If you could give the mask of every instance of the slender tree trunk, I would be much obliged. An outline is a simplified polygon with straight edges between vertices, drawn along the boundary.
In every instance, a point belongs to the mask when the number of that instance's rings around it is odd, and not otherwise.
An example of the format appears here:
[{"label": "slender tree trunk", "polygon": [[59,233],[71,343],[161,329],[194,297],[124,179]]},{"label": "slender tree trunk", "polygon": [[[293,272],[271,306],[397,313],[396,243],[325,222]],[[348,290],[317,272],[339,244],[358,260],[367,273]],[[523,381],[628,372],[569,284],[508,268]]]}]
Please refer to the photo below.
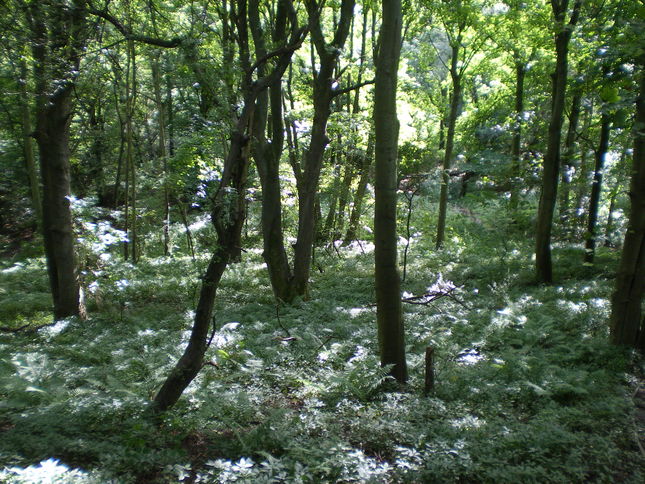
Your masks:
[{"label": "slender tree trunk", "polygon": [[164,106],[161,93],[161,72],[158,52],[152,62],[151,68],[153,81],[154,93],[158,116],[158,137],[159,141],[158,150],[158,155],[162,162],[163,178],[163,221],[162,232],[164,252],[164,256],[170,255],[170,197],[168,183],[168,159],[166,147],[166,119]]},{"label": "slender tree trunk", "polygon": [[524,110],[524,83],[526,72],[526,64],[518,61],[515,65],[516,78],[515,101],[515,122],[512,143],[512,164],[511,175],[513,180],[511,193],[510,206],[512,210],[517,210],[519,203],[520,180],[521,170],[521,138]]},{"label": "slender tree trunk", "polygon": [[202,369],[204,355],[208,346],[208,335],[212,320],[215,300],[221,278],[232,257],[236,251],[239,238],[244,222],[245,207],[243,202],[248,164],[248,143],[246,133],[252,114],[253,100],[247,99],[250,103],[245,105],[245,110],[233,135],[221,183],[215,195],[211,217],[218,236],[218,242],[202,280],[202,286],[189,342],[183,354],[155,397],[151,407],[154,414],[166,411],[177,402],[186,388]]},{"label": "slender tree trunk", "polygon": [[642,313],[642,301],[645,290],[645,56],[639,58],[640,70],[640,93],[637,101],[636,114],[633,130],[634,138],[632,177],[630,188],[630,202],[631,210],[614,292],[612,298],[612,310],[610,320],[611,333],[610,338],[613,344],[630,346],[645,351],[645,319]]},{"label": "slender tree trunk", "polygon": [[25,161],[25,165],[28,177],[30,188],[30,192],[32,203],[36,217],[36,223],[39,228],[42,224],[42,204],[40,192],[40,187],[38,179],[38,170],[34,154],[32,141],[33,133],[29,103],[29,97],[27,88],[28,70],[26,62],[21,58],[20,65],[21,78],[19,84],[22,99],[21,108],[22,132],[23,150]]},{"label": "slender tree trunk", "polygon": [[371,176],[372,168],[372,162],[374,154],[374,133],[371,129],[368,139],[367,151],[362,160],[361,171],[360,176],[355,194],[347,232],[345,236],[344,245],[348,245],[357,238],[358,228],[362,212],[363,204],[368,183]]},{"label": "slender tree trunk", "polygon": [[586,264],[593,264],[595,255],[596,239],[597,235],[596,230],[602,185],[604,165],[607,152],[608,152],[611,123],[610,115],[603,111],[601,118],[601,129],[599,146],[596,152],[595,161],[594,175],[590,199],[590,203],[588,213],[588,219],[585,248],[585,255],[584,260]]},{"label": "slender tree trunk", "polygon": [[400,0],[383,1],[383,22],[381,28],[379,54],[376,63],[376,74],[374,114],[376,167],[375,180],[375,205],[374,228],[375,250],[375,282],[376,290],[378,335],[382,366],[392,365],[391,374],[400,383],[407,382],[407,369],[405,351],[404,329],[401,304],[400,281],[397,260],[397,241],[396,218],[397,192],[397,156],[399,123],[397,119],[396,106],[397,75],[400,53],[400,46],[402,19]]},{"label": "slender tree trunk", "polygon": [[542,187],[537,218],[536,243],[536,273],[538,282],[550,284],[553,280],[553,276],[551,252],[551,238],[553,219],[557,195],[560,161],[561,127],[562,128],[567,81],[568,59],[568,47],[572,32],[577,22],[581,5],[581,0],[576,0],[573,13],[569,22],[565,26],[568,0],[553,0],[552,4],[556,28],[555,44],[556,48],[556,69],[553,81],[552,111],[549,125],[547,150],[543,164],[543,174]]},{"label": "slender tree trunk", "polygon": [[604,247],[613,247],[613,244],[611,240],[614,229],[614,214],[616,207],[616,200],[618,191],[615,189],[611,191],[610,200],[610,205],[609,203],[607,222],[605,226],[605,236]]},{"label": "slender tree trunk", "polygon": [[570,224],[571,220],[570,196],[572,179],[573,161],[575,149],[579,119],[581,110],[582,91],[579,87],[574,93],[571,103],[571,111],[569,117],[569,123],[564,145],[564,150],[562,158],[562,186],[560,200],[560,221],[565,228]]},{"label": "slender tree trunk", "polygon": [[451,67],[450,71],[452,80],[452,92],[448,125],[447,137],[442,169],[439,208],[436,242],[437,250],[443,246],[445,238],[445,230],[447,214],[449,179],[450,179],[449,171],[451,167],[453,154],[454,144],[455,129],[462,89],[461,82],[461,77],[458,66],[460,46],[460,39],[452,46]]},{"label": "slender tree trunk", "polygon": [[346,161],[344,175],[341,182],[340,191],[338,201],[338,210],[334,229],[332,232],[333,237],[332,238],[333,241],[340,239],[342,237],[342,233],[344,229],[345,217],[345,213],[349,198],[352,183],[354,179],[354,167],[356,163],[355,155],[352,154]]},{"label": "slender tree trunk", "polygon": [[334,152],[331,157],[331,163],[334,168],[331,192],[331,198],[326,218],[321,233],[321,242],[330,241],[332,238],[332,234],[334,230],[335,221],[338,211],[338,204],[339,194],[341,187],[341,182],[340,178],[341,170],[341,166],[338,162],[338,158]]}]

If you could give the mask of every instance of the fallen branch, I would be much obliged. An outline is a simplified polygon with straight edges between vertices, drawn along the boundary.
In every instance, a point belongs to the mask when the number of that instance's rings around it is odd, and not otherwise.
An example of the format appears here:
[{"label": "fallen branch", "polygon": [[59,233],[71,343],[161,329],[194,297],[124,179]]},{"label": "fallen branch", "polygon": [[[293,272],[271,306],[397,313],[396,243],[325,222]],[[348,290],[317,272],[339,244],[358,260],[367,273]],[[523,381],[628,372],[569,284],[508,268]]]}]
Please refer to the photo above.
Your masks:
[{"label": "fallen branch", "polygon": [[469,308],[465,303],[455,296],[454,292],[464,286],[451,286],[453,285],[443,288],[429,291],[422,295],[411,296],[402,298],[402,302],[410,304],[426,306],[441,298],[446,297],[452,300],[467,309]]}]

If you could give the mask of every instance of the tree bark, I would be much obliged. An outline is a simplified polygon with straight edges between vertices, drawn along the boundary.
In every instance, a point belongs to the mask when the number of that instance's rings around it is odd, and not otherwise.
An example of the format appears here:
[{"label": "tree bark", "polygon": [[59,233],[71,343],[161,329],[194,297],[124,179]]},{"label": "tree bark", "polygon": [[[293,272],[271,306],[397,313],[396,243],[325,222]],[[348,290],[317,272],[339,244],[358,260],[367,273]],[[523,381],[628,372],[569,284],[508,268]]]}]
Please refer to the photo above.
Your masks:
[{"label": "tree bark", "polygon": [[371,128],[368,138],[367,152],[363,158],[360,170],[360,175],[357,189],[355,194],[347,232],[344,239],[344,245],[348,245],[357,238],[358,228],[367,186],[372,172],[372,162],[374,154],[374,133]]},{"label": "tree bark", "polygon": [[376,63],[376,80],[374,96],[375,156],[376,154],[374,235],[375,243],[375,287],[376,291],[378,336],[382,366],[392,365],[391,374],[399,383],[407,382],[404,329],[401,304],[400,281],[397,260],[397,233],[396,226],[398,123],[396,109],[397,74],[400,55],[402,17],[400,0],[385,0],[382,5],[383,21],[381,28],[379,53]]},{"label": "tree bark", "polygon": [[548,143],[543,165],[542,189],[540,199],[537,218],[536,241],[536,274],[538,283],[550,284],[553,280],[553,275],[551,251],[551,238],[553,219],[557,195],[560,161],[561,130],[562,126],[567,82],[568,58],[568,47],[572,32],[578,20],[582,0],[576,0],[570,20],[566,25],[565,21],[568,4],[568,0],[551,0],[555,20],[556,32],[555,40],[556,54],[556,70],[553,78],[552,109],[548,132]]},{"label": "tree bark", "polygon": [[636,115],[634,123],[634,143],[632,177],[629,194],[631,210],[614,292],[612,298],[612,310],[610,320],[610,339],[613,344],[630,346],[645,351],[645,319],[642,314],[642,299],[645,292],[645,56],[639,58],[640,70],[640,92],[636,105]]},{"label": "tree bark", "polygon": [[161,160],[163,181],[163,213],[162,232],[164,256],[170,255],[170,197],[168,183],[168,159],[166,145],[166,115],[161,93],[161,71],[159,59],[159,54],[157,53],[151,64],[155,102],[157,110],[158,124],[158,156]]},{"label": "tree bark", "polygon": [[[281,78],[277,78],[269,87],[269,92],[262,92],[257,99],[254,119],[253,154],[262,187],[262,209],[263,257],[267,266],[274,295],[279,301],[291,303],[296,295],[292,284],[293,276],[284,243],[282,219],[281,188],[279,173],[280,161],[284,144],[284,131],[282,101],[282,87]],[[287,4],[286,0],[280,0],[276,14],[275,29],[272,36],[274,44],[284,43],[286,34]],[[252,23],[253,27],[256,55],[259,58],[266,55],[266,47],[260,27],[259,19]],[[269,143],[266,137],[269,104],[271,109],[271,142]]]}]

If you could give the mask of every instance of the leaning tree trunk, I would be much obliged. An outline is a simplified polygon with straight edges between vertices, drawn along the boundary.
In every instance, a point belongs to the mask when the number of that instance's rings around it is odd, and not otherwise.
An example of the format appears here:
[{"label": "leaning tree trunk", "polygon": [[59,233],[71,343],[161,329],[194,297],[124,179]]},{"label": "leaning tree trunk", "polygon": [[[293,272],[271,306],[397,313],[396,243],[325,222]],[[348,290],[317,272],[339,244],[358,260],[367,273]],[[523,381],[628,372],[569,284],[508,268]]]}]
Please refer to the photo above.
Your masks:
[{"label": "leaning tree trunk", "polygon": [[631,212],[616,280],[615,290],[612,297],[612,310],[610,320],[611,333],[610,338],[613,344],[636,347],[645,352],[645,318],[642,313],[642,301],[645,290],[645,57],[641,56],[640,61],[641,73],[639,97],[637,101],[636,116],[634,124],[634,143],[632,177],[630,189]]},{"label": "leaning tree trunk", "polygon": [[609,146],[611,122],[610,116],[607,112],[603,111],[601,118],[601,128],[599,146],[596,152],[594,174],[589,206],[584,259],[586,264],[593,264],[595,253],[597,230],[596,228],[600,203],[604,165]]},{"label": "leaning tree trunk", "polygon": [[400,54],[400,46],[402,19],[400,0],[383,1],[383,20],[380,37],[380,49],[376,64],[376,81],[374,94],[375,156],[376,154],[374,235],[375,245],[375,283],[376,289],[378,336],[382,366],[392,365],[391,374],[399,383],[405,383],[407,379],[407,368],[405,354],[404,329],[401,305],[400,282],[397,260],[397,241],[396,218],[397,192],[397,156],[399,123],[397,119],[396,106],[397,73]]},{"label": "leaning tree trunk", "polygon": [[231,145],[218,191],[214,197],[211,218],[218,236],[217,247],[212,256],[202,280],[202,286],[189,342],[183,354],[155,397],[151,408],[154,413],[164,412],[173,406],[179,399],[186,388],[194,379],[202,368],[204,355],[208,346],[208,334],[212,320],[215,299],[221,278],[231,258],[235,255],[245,216],[245,188],[248,163],[248,143],[246,133],[248,123],[252,113],[253,101],[246,105],[237,128],[231,139]]},{"label": "leaning tree trunk", "polygon": [[560,148],[567,80],[568,60],[568,47],[572,32],[577,22],[581,5],[581,0],[576,0],[573,13],[568,24],[564,24],[569,0],[553,0],[552,4],[557,31],[555,39],[556,53],[556,68],[553,80],[552,109],[548,132],[548,141],[547,150],[543,163],[543,174],[542,187],[537,218],[536,241],[536,266],[537,282],[550,284],[553,280],[551,249],[551,237],[554,211],[556,203],[560,161]]}]

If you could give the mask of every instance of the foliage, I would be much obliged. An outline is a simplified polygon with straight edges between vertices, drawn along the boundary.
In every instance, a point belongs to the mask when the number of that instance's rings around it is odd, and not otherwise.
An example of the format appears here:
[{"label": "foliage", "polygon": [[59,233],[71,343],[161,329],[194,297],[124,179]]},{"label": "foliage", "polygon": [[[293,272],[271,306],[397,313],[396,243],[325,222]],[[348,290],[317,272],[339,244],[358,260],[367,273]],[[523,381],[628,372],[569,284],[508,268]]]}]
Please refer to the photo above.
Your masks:
[{"label": "foliage", "polygon": [[[607,345],[608,286],[605,269],[582,277],[567,248],[556,251],[563,282],[554,289],[533,286],[525,270],[531,249],[511,222],[500,232],[498,204],[485,205],[475,197],[451,211],[451,235],[445,252],[429,252],[424,237],[412,244],[405,290],[416,295],[434,282],[437,267],[443,267],[443,278],[459,284],[458,301],[441,298],[428,307],[405,305],[411,382],[408,393],[391,393],[376,354],[369,254],[362,254],[359,246],[317,255],[326,270],[314,278],[315,300],[275,308],[268,285],[258,253],[250,252],[227,276],[218,298],[216,332],[206,358],[215,366],[206,366],[180,403],[157,427],[142,418],[142,411],[185,343],[194,305],[196,269],[187,258],[144,259],[136,266],[112,260],[102,268],[89,321],[66,320],[33,333],[1,335],[2,442],[0,449],[5,476],[15,482],[39,468],[35,463],[54,457],[69,466],[63,482],[128,481],[144,477],[169,482],[191,476],[201,482],[384,482],[453,481],[506,482],[640,481],[643,473],[632,440],[629,404],[625,392],[626,354]],[[429,344],[435,346],[437,387],[431,398],[421,396],[424,348]],[[2,277],[18,274],[25,285],[37,280],[42,261],[24,261]],[[416,208],[411,228],[427,223],[427,211]],[[9,285],[7,297],[16,297],[26,286]],[[610,268],[616,255],[606,253]]]}]

